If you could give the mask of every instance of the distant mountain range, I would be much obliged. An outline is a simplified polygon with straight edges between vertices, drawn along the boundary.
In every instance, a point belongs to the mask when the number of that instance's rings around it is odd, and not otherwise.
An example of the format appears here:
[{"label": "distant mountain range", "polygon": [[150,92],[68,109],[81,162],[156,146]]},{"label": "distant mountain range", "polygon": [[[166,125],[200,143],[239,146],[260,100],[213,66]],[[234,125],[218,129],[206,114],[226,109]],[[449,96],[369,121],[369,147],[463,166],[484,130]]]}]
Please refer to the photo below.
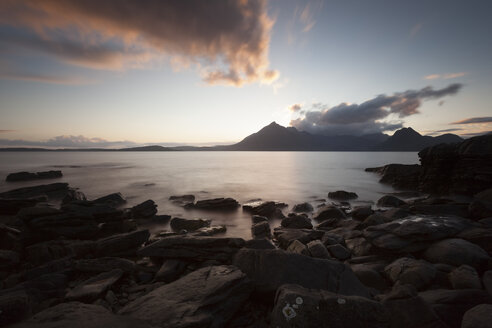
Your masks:
[{"label": "distant mountain range", "polygon": [[391,136],[381,133],[358,136],[343,135],[339,136],[328,136],[311,134],[307,132],[300,131],[293,127],[285,127],[273,122],[257,132],[248,136],[238,143],[230,145],[205,147],[186,146],[166,147],[156,145],[118,149],[55,149],[57,150],[38,148],[2,148],[0,151],[419,151],[426,147],[444,143],[457,143],[464,140],[455,134],[445,134],[435,137],[423,136],[411,128],[403,128],[397,131]]}]

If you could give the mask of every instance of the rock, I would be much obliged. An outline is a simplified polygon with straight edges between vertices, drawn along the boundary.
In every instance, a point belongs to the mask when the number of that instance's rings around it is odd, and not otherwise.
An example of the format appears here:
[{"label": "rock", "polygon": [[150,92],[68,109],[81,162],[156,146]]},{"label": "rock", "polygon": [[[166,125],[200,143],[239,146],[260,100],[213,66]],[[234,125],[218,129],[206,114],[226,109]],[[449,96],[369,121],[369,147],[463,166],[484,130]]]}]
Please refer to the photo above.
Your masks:
[{"label": "rock", "polygon": [[66,195],[63,197],[62,201],[62,205],[67,204],[74,202],[86,202],[87,200],[85,194],[72,188],[69,188]]},{"label": "rock", "polygon": [[486,291],[492,296],[492,270],[487,270],[489,271],[484,272],[482,279],[483,285]]},{"label": "rock", "polygon": [[29,296],[25,290],[21,289],[5,290],[0,291],[0,326],[2,327],[11,324],[28,317],[32,314],[33,308],[32,302]]},{"label": "rock", "polygon": [[380,303],[360,296],[351,296],[339,295],[325,290],[311,289],[307,289],[296,285],[288,284],[280,287],[275,298],[275,305],[272,312],[271,327],[327,327],[327,326],[336,328],[349,327],[389,327],[388,322],[389,321],[388,314]]},{"label": "rock", "polygon": [[20,188],[0,193],[0,198],[9,199],[28,199],[37,197],[42,196],[46,196],[50,199],[60,199],[64,197],[67,193],[69,189],[68,187],[68,183],[53,183],[51,184]]},{"label": "rock", "polygon": [[171,218],[170,225],[172,230],[178,232],[182,230],[193,231],[197,230],[204,227],[209,227],[212,221],[208,220],[198,219],[185,219],[176,217],[172,219]]},{"label": "rock", "polygon": [[123,307],[118,313],[143,320],[157,327],[225,327],[249,296],[251,289],[246,277],[241,271],[232,266],[213,266],[203,268],[193,272],[171,283],[158,288],[146,295],[139,298]]},{"label": "rock", "polygon": [[341,245],[340,244],[336,244],[334,245],[330,245],[326,247],[331,256],[339,260],[343,261],[351,257],[350,251]]},{"label": "rock", "polygon": [[102,306],[90,304],[85,304],[77,302],[71,302],[67,303],[62,303],[49,308],[36,314],[30,319],[12,327],[23,328],[59,328],[63,327],[80,328],[118,327],[125,328],[153,328],[149,324],[143,321],[127,317],[116,315],[110,312]]},{"label": "rock", "polygon": [[286,228],[301,229],[311,229],[314,227],[313,226],[310,219],[305,215],[300,215],[293,213],[289,213],[289,215],[281,221],[281,226]]},{"label": "rock", "polygon": [[9,270],[13,269],[16,266],[20,263],[20,257],[18,253],[13,251],[0,249],[0,271]]},{"label": "rock", "polygon": [[105,204],[113,207],[117,207],[122,205],[126,203],[126,201],[121,194],[122,193],[113,193],[96,199],[91,202],[94,204]]},{"label": "rock", "polygon": [[144,247],[138,251],[138,256],[143,256],[156,257],[168,259],[177,259],[203,261],[209,260],[228,261],[240,248],[244,246],[244,240],[240,238],[199,237],[193,236],[169,236]]},{"label": "rock", "polygon": [[154,216],[157,212],[157,206],[153,200],[148,200],[144,202],[133,207],[132,207],[130,211],[133,218],[149,218]]},{"label": "rock", "polygon": [[227,229],[225,225],[219,225],[221,226],[217,226],[203,227],[198,229],[192,234],[195,236],[212,236],[218,234],[224,233],[228,230]]},{"label": "rock", "polygon": [[382,167],[372,168],[366,168],[365,171],[368,172],[374,172],[379,174],[382,176],[379,182],[389,184],[397,189],[407,189],[414,190],[418,188],[419,184],[419,177],[421,173],[422,167],[417,164],[413,165],[395,164],[390,164]]},{"label": "rock", "polygon": [[449,275],[449,279],[451,284],[454,289],[480,289],[482,288],[479,275],[476,270],[472,267],[468,265],[462,265],[452,271]]},{"label": "rock", "polygon": [[475,200],[469,205],[468,210],[469,214],[470,212],[470,217],[475,220],[479,220],[485,218],[492,217],[492,202],[490,202],[479,200]]},{"label": "rock", "polygon": [[28,221],[24,220],[30,232],[36,235],[41,240],[48,240],[63,237],[70,239],[94,239],[98,237],[99,229],[97,222],[90,216],[74,213],[63,213],[59,214],[32,218]]},{"label": "rock", "polygon": [[368,255],[373,252],[373,247],[371,243],[368,242],[365,238],[361,237],[359,238],[348,239],[344,242],[346,242],[347,247],[351,252],[353,255],[358,256],[363,256]]},{"label": "rock", "polygon": [[293,212],[300,213],[306,213],[313,212],[314,210],[313,206],[309,203],[305,202],[306,203],[297,204],[292,208]]},{"label": "rock", "polygon": [[124,220],[126,217],[123,211],[112,206],[107,204],[96,204],[92,202],[88,201],[78,201],[62,205],[61,208],[64,212],[70,212],[79,215],[89,216],[96,220],[98,223],[117,222]]},{"label": "rock", "polygon": [[283,218],[284,216],[282,212],[282,208],[286,207],[287,204],[270,201],[265,202],[259,201],[251,202],[243,205],[243,211],[255,215],[262,216],[266,217],[270,219],[275,218]]},{"label": "rock", "polygon": [[443,216],[450,215],[464,217],[469,217],[468,210],[468,204],[461,204],[459,203],[455,204],[449,203],[451,204],[430,204],[432,205],[424,204],[419,204],[418,203],[409,206],[408,209],[412,214],[427,215],[432,215]]},{"label": "rock", "polygon": [[71,301],[92,302],[99,298],[115,283],[120,279],[123,274],[123,271],[119,269],[115,269],[108,272],[104,272],[83,282],[78,285],[73,289],[67,293],[66,298],[67,300]]},{"label": "rock", "polygon": [[92,273],[98,273],[110,271],[115,269],[119,269],[126,273],[132,273],[135,269],[135,263],[127,259],[120,258],[114,257],[101,257],[103,258],[87,259],[82,259],[75,261],[74,265],[74,269],[81,272]]},{"label": "rock", "polygon": [[179,260],[170,259],[165,261],[155,276],[155,281],[162,281],[166,283],[172,282],[179,278],[179,277],[184,271],[186,267],[186,263]]},{"label": "rock", "polygon": [[253,224],[251,230],[253,239],[260,239],[271,238],[271,229],[269,223],[266,221],[261,221],[261,222]]},{"label": "rock", "polygon": [[323,243],[319,240],[316,240],[312,241],[307,244],[307,248],[310,255],[315,258],[326,259],[330,259],[331,257],[328,251]]},{"label": "rock", "polygon": [[8,174],[5,181],[9,182],[26,181],[36,180],[43,179],[48,179],[59,178],[63,176],[61,171],[56,171],[50,170],[52,171],[36,172],[38,173],[22,172],[12,173]]},{"label": "rock", "polygon": [[105,256],[134,255],[137,249],[150,238],[150,234],[148,230],[138,230],[138,231],[122,234],[120,234],[101,239],[96,242],[96,255],[100,257]]},{"label": "rock", "polygon": [[135,220],[131,219],[130,220],[114,221],[107,222],[99,224],[100,232],[100,237],[105,237],[110,236],[116,234],[126,233],[131,232],[137,230],[137,223]]},{"label": "rock", "polygon": [[430,216],[411,216],[402,219],[398,219],[388,223],[368,227],[364,231],[363,235],[370,243],[378,248],[397,253],[403,253],[414,252],[424,250],[433,242],[445,238],[451,237],[471,226],[471,221],[462,218],[447,216],[438,217]]},{"label": "rock", "polygon": [[299,254],[307,256],[310,256],[310,254],[308,250],[306,245],[297,240],[295,240],[287,247],[287,251],[292,253]]},{"label": "rock", "polygon": [[366,265],[356,265],[352,267],[354,273],[362,284],[367,287],[375,289],[380,292],[385,291],[389,286],[385,279],[375,270]]},{"label": "rock", "polygon": [[263,216],[255,215],[254,216],[253,214],[252,219],[253,224],[264,222],[264,221],[268,222],[268,218]]},{"label": "rock", "polygon": [[279,243],[279,247],[283,249],[287,249],[291,242],[295,240],[299,240],[302,243],[306,244],[312,240],[320,239],[324,236],[325,232],[320,230],[300,229],[276,228],[274,230],[274,235]]},{"label": "rock", "polygon": [[370,226],[382,224],[392,221],[383,215],[378,213],[376,213],[369,216],[365,219],[363,221],[359,226],[360,229],[362,229],[366,228]]},{"label": "rock", "polygon": [[384,272],[389,279],[394,283],[399,282],[402,284],[409,284],[413,286],[418,290],[422,290],[429,286],[435,277],[437,272],[436,268],[431,264],[422,260],[418,260],[406,257],[404,257],[396,260],[384,268]]},{"label": "rock", "polygon": [[244,246],[245,248],[256,249],[276,249],[275,245],[269,240],[265,239],[254,239],[246,241]]},{"label": "rock", "polygon": [[454,237],[463,239],[477,245],[481,247],[490,254],[492,254],[492,229],[488,227],[476,227],[476,226],[464,230],[459,233]]},{"label": "rock", "polygon": [[437,289],[420,292],[419,294],[433,309],[440,319],[450,327],[460,328],[462,319],[465,312],[479,304],[492,304],[492,298],[484,290],[471,289],[451,290],[441,289]]},{"label": "rock", "polygon": [[443,323],[431,307],[420,297],[413,291],[408,292],[400,289],[405,289],[405,285],[399,285],[397,284],[390,294],[383,299],[382,304],[390,315],[390,322],[391,327],[409,328],[418,327],[424,327],[445,328],[448,326]]},{"label": "rock", "polygon": [[329,205],[331,206],[327,206],[320,208],[314,216],[313,219],[319,222],[322,222],[329,219],[345,219],[346,217],[345,213],[337,207],[333,206]]},{"label": "rock", "polygon": [[374,212],[371,207],[372,206],[358,206],[354,208],[351,213],[352,218],[359,221],[363,221],[364,220],[368,217],[374,213]]},{"label": "rock", "polygon": [[22,249],[21,240],[21,231],[15,228],[2,224],[0,224],[0,249],[11,250],[20,250],[21,247]]},{"label": "rock", "polygon": [[328,194],[328,198],[329,198],[341,201],[346,201],[355,199],[359,198],[357,194],[353,192],[349,192],[341,190],[337,190],[339,191],[329,192]]},{"label": "rock", "polygon": [[184,208],[191,209],[205,210],[216,211],[229,211],[236,210],[240,205],[235,199],[231,198],[216,198],[214,199],[209,199],[197,201],[195,204],[191,203],[187,204]]},{"label": "rock", "polygon": [[413,214],[404,209],[400,208],[392,208],[387,210],[383,211],[385,212],[380,213],[387,218],[387,221],[392,221],[398,219],[402,219],[412,215]]},{"label": "rock", "polygon": [[461,239],[446,239],[435,243],[426,249],[423,255],[426,260],[433,263],[444,263],[456,266],[466,264],[478,269],[482,268],[487,266],[490,259],[489,255],[483,249],[476,245]]},{"label": "rock", "polygon": [[36,204],[40,202],[39,200],[34,198],[30,199],[26,199],[0,199],[0,215],[13,215],[17,214],[20,210],[28,207],[32,207],[36,205]]},{"label": "rock", "polygon": [[404,201],[394,196],[388,195],[386,195],[382,197],[377,201],[377,205],[380,207],[399,207],[406,204]]},{"label": "rock", "polygon": [[190,194],[186,194],[188,195],[172,196],[170,196],[169,199],[171,201],[175,204],[180,206],[184,206],[191,203],[191,204],[194,203],[195,199],[195,196]]},{"label": "rock", "polygon": [[356,277],[348,265],[335,261],[324,259],[318,259],[297,254],[287,252],[280,250],[264,250],[242,249],[234,257],[233,264],[243,271],[254,283],[257,290],[261,292],[272,292],[284,284],[296,284],[306,288],[322,289],[345,295],[356,295],[365,297],[369,297],[369,293]]},{"label": "rock", "polygon": [[317,230],[321,230],[328,231],[332,230],[340,226],[345,219],[337,218],[331,218],[323,221],[319,224],[316,227]]},{"label": "rock", "polygon": [[461,328],[486,328],[490,327],[492,320],[492,305],[488,304],[482,304],[474,307],[469,310],[464,314],[462,322]]},{"label": "rock", "polygon": [[92,253],[95,249],[96,244],[92,241],[68,240],[53,240],[32,245],[25,249],[27,261],[35,265],[43,264],[50,261],[67,257],[81,257]]}]

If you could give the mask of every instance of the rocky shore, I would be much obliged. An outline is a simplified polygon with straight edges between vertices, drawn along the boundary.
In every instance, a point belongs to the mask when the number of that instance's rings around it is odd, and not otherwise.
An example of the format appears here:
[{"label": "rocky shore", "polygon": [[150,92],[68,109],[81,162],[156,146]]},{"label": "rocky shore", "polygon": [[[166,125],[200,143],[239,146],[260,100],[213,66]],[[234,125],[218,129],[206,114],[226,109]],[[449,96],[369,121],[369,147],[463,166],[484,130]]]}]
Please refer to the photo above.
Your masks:
[{"label": "rocky shore", "polygon": [[[232,198],[196,199],[194,195],[170,195],[170,200],[179,206],[196,211],[247,212],[251,217],[251,240],[224,235],[226,226],[216,226],[209,220],[172,217],[158,212],[157,206],[151,199],[130,208],[121,194],[117,193],[90,200],[66,183],[55,183],[14,189],[0,194],[0,326],[25,327],[305,327],[490,327],[492,313],[492,135],[469,139],[453,146],[434,146],[420,152],[421,165],[409,166],[395,164],[368,170],[382,174],[382,181],[403,191],[382,196],[374,205],[354,206],[358,191],[327,190],[326,198],[313,202],[294,204],[260,200],[242,205]],[[170,229],[151,234],[145,225],[156,222]]]}]

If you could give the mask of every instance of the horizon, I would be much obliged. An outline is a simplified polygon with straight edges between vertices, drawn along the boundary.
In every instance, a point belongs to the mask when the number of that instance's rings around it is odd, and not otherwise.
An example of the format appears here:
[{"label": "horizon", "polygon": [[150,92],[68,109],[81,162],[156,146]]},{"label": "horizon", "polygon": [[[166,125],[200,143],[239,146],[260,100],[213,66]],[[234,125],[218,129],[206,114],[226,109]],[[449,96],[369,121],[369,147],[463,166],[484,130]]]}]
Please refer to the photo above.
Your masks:
[{"label": "horizon", "polygon": [[435,136],[451,132],[465,138],[490,132],[492,127],[490,112],[492,77],[492,67],[490,63],[492,22],[488,18],[492,4],[481,2],[442,1],[409,3],[388,1],[334,3],[330,1],[287,2],[254,0],[217,4],[194,1],[185,4],[173,1],[140,3],[128,0],[125,8],[109,0],[104,7],[95,1],[35,2],[21,1],[0,3],[0,109],[2,120],[0,127],[0,147],[85,148],[122,148],[148,145],[177,146],[205,146],[234,144],[273,121],[316,135],[362,135],[376,133],[392,134],[403,127],[411,127],[423,135]]}]

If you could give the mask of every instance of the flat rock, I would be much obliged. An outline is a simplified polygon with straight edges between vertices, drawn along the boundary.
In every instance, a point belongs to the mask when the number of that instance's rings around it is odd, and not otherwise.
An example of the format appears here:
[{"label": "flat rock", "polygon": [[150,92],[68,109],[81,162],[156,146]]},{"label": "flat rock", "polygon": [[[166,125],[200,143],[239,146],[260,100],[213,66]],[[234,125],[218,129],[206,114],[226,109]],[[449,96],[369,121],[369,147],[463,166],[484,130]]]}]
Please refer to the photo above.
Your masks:
[{"label": "flat rock", "polygon": [[99,229],[97,222],[91,216],[75,213],[61,213],[61,214],[32,218],[27,224],[28,227],[31,233],[34,233],[43,240],[52,239],[63,237],[70,239],[94,239],[98,237]]},{"label": "flat rock", "polygon": [[462,323],[461,328],[490,328],[492,321],[492,305],[488,304],[482,304],[474,307],[469,310],[464,314]]},{"label": "flat rock", "polygon": [[240,248],[244,246],[244,240],[240,238],[201,237],[195,236],[185,236],[179,235],[164,238],[140,249],[137,255],[142,256],[156,257],[168,259],[184,259],[202,261],[209,260],[228,261]]},{"label": "flat rock", "polygon": [[329,192],[328,194],[328,198],[337,200],[342,201],[346,201],[355,199],[359,198],[357,194],[353,192],[349,192],[341,190],[337,190],[339,191]]},{"label": "flat rock", "polygon": [[110,206],[117,207],[122,205],[126,203],[126,199],[123,197],[121,193],[113,193],[96,199],[91,202],[94,204],[105,204]]},{"label": "flat rock", "polygon": [[310,256],[310,254],[308,250],[306,245],[297,240],[292,241],[290,244],[287,248],[287,252],[292,253],[308,256]]},{"label": "flat rock", "polygon": [[60,199],[64,197],[69,190],[68,183],[63,183],[54,183],[50,184],[19,188],[0,193],[0,198],[9,199],[15,198],[22,199],[27,199],[36,197],[41,196],[46,196],[51,199]]},{"label": "flat rock", "polygon": [[77,302],[68,302],[59,304],[44,310],[36,314],[28,320],[11,327],[22,328],[60,328],[64,327],[79,328],[119,327],[124,328],[153,328],[150,324],[140,320],[113,314],[102,306]]},{"label": "flat rock", "polygon": [[280,287],[275,298],[275,305],[272,312],[271,327],[328,327],[338,328],[347,327],[389,327],[389,317],[387,312],[380,303],[360,296],[351,296],[339,295],[329,291],[316,289],[307,289],[300,286],[287,284]]},{"label": "flat rock", "polygon": [[43,264],[50,261],[67,257],[81,257],[90,254],[95,250],[96,246],[95,241],[66,240],[54,240],[35,244],[25,248],[27,261],[35,265]]},{"label": "flat rock", "polygon": [[62,172],[58,170],[53,170],[49,171],[46,171],[34,173],[28,172],[24,172],[26,171],[13,173],[8,174],[5,181],[10,182],[24,181],[28,181],[44,179],[48,179],[59,178],[63,176]]},{"label": "flat rock", "polygon": [[280,250],[264,250],[242,249],[235,255],[233,264],[242,270],[254,283],[258,291],[273,292],[279,287],[284,284],[296,284],[306,288],[322,289],[345,295],[356,295],[365,297],[369,297],[369,293],[354,274],[348,265],[335,261],[324,259],[318,259],[297,254],[287,252]]},{"label": "flat rock", "polygon": [[454,238],[450,239],[444,239],[433,244],[425,250],[423,257],[428,261],[434,263],[443,263],[458,266],[465,264],[469,265],[477,269],[479,269],[487,266],[490,258],[486,251],[476,245],[462,239]]},{"label": "flat rock", "polygon": [[191,203],[186,205],[185,208],[192,209],[204,210],[217,211],[231,211],[237,209],[240,205],[235,199],[231,198],[216,198],[214,199],[209,199],[197,201],[195,204]]},{"label": "flat rock", "polygon": [[132,261],[127,259],[115,257],[101,257],[103,258],[87,259],[81,259],[74,262],[74,269],[81,272],[92,273],[98,273],[110,271],[115,269],[119,269],[126,273],[132,273],[135,269],[135,263]]},{"label": "flat rock", "polygon": [[123,271],[119,269],[115,269],[108,272],[104,272],[81,283],[67,293],[66,299],[70,301],[80,301],[89,303],[94,301],[99,298],[115,283],[120,279],[123,274]]},{"label": "flat rock", "polygon": [[264,201],[257,201],[253,202],[247,203],[243,205],[243,211],[255,215],[262,216],[266,217],[270,219],[275,218],[283,218],[284,216],[282,212],[283,208],[287,207],[287,204],[270,201],[262,202]]},{"label": "flat rock", "polygon": [[365,171],[368,172],[374,172],[379,174],[382,176],[380,180],[381,183],[389,184],[395,188],[400,189],[408,189],[413,190],[418,188],[419,182],[419,177],[423,168],[417,164],[413,165],[397,164],[389,164],[382,167],[372,168],[366,168]]},{"label": "flat rock", "polygon": [[172,219],[171,218],[170,225],[171,229],[178,232],[182,230],[193,231],[197,230],[204,227],[209,227],[212,221],[208,220],[198,219],[185,219],[176,217]]},{"label": "flat rock", "polygon": [[175,204],[181,206],[185,206],[186,204],[193,203],[195,200],[195,196],[190,194],[185,194],[187,195],[170,196],[169,199],[171,201]]},{"label": "flat rock", "polygon": [[227,229],[225,225],[217,225],[219,226],[215,226],[203,227],[198,229],[194,232],[193,233],[194,236],[211,236],[224,233],[228,230]]},{"label": "flat rock", "polygon": [[225,327],[249,296],[251,292],[251,286],[244,273],[232,266],[212,266],[197,270],[171,283],[164,285],[128,304],[120,310],[119,314],[125,315],[142,320],[159,327]]},{"label": "flat rock", "polygon": [[115,256],[132,254],[134,255],[137,249],[145,242],[149,239],[150,235],[149,230],[139,230],[133,232],[115,235],[106,238],[100,239],[96,241],[96,253],[98,257],[107,256]]}]

